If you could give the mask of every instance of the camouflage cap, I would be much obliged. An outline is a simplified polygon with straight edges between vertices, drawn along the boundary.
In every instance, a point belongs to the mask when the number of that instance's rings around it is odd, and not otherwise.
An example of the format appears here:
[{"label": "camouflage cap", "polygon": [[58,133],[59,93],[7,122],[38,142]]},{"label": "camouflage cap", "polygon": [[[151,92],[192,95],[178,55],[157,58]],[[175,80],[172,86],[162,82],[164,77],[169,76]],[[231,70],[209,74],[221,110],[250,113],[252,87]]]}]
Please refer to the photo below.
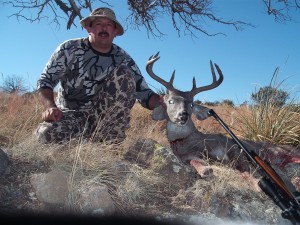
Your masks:
[{"label": "camouflage cap", "polygon": [[81,26],[85,28],[89,26],[92,21],[98,18],[107,18],[112,20],[116,23],[117,31],[117,35],[121,36],[124,32],[124,30],[122,26],[117,20],[114,11],[108,8],[102,7],[103,8],[98,8],[92,11],[91,14],[80,21]]}]

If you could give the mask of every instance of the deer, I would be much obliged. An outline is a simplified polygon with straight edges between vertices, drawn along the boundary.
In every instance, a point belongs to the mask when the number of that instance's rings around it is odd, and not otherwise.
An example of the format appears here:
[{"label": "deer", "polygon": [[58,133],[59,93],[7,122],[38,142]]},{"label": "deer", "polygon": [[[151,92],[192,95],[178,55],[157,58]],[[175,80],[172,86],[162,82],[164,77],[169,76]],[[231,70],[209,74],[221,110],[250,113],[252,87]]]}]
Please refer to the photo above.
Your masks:
[{"label": "deer", "polygon": [[[191,91],[181,91],[173,87],[173,83],[175,75],[175,71],[172,73],[170,81],[168,83],[153,72],[153,65],[160,58],[159,52],[155,55],[150,57],[146,64],[146,70],[149,76],[167,88],[167,93],[161,96],[160,102],[153,110],[152,115],[152,119],[157,121],[162,120],[167,120],[166,130],[166,134],[172,150],[174,154],[181,162],[194,168],[201,178],[210,177],[213,173],[212,167],[209,165],[209,161],[217,161],[223,164],[233,163],[231,165],[236,169],[243,178],[249,180],[253,185],[257,192],[260,192],[261,190],[258,184],[259,179],[250,174],[251,170],[251,164],[234,140],[222,134],[212,134],[200,132],[196,127],[192,119],[192,113],[199,120],[204,120],[208,118],[210,109],[204,106],[200,105],[194,103],[194,96],[199,93],[213,89],[217,87],[223,82],[224,78],[223,74],[219,66],[210,60],[210,67],[213,80],[211,84],[197,88],[195,77],[193,77],[193,85]],[[299,150],[296,148],[287,152],[284,146],[278,146],[267,143],[254,142],[249,140],[242,140],[243,145],[248,149],[250,149],[262,158],[272,163],[272,166],[288,186],[291,192],[296,192],[295,186],[291,181],[289,177],[280,170],[289,163],[294,162],[299,163],[300,169],[300,157]],[[219,76],[216,78],[215,67]]]},{"label": "deer", "polygon": [[[207,177],[213,175],[213,170],[208,164],[206,159],[217,161],[224,163],[229,163],[235,155],[239,154],[241,157],[240,163],[235,166],[242,172],[249,170],[247,166],[242,159],[244,159],[238,146],[229,138],[221,134],[206,134],[199,131],[196,127],[192,119],[192,114],[194,114],[198,120],[204,120],[209,117],[208,108],[194,103],[194,96],[199,93],[213,89],[219,86],[223,81],[224,77],[222,72],[217,64],[213,64],[210,59],[210,64],[213,80],[211,84],[197,88],[195,77],[193,77],[193,85],[191,91],[181,91],[173,87],[173,83],[175,75],[175,69],[168,83],[153,72],[153,65],[160,57],[159,52],[155,55],[150,57],[146,65],[146,70],[149,76],[161,84],[167,89],[167,93],[163,95],[162,103],[159,106],[155,107],[152,113],[152,119],[156,121],[163,120],[167,120],[166,131],[167,138],[175,156],[185,164],[191,165],[197,171],[201,178]],[[214,67],[215,67],[219,75],[217,79]]]}]

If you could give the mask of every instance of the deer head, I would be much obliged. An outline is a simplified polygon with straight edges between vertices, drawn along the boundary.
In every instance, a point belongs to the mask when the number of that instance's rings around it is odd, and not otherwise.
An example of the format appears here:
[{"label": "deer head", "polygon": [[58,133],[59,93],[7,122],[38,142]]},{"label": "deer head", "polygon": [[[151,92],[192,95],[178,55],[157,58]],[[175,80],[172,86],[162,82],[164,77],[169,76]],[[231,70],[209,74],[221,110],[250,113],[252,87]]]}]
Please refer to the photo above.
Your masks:
[{"label": "deer head", "polygon": [[[175,75],[175,70],[173,73],[169,82],[167,82],[161,78],[154,74],[152,69],[155,62],[160,58],[158,53],[155,55],[150,57],[146,65],[146,70],[151,77],[167,88],[168,92],[164,97],[164,106],[155,108],[153,112],[152,116],[154,120],[161,120],[166,119],[174,124],[178,126],[185,126],[188,122],[192,123],[190,119],[193,112],[198,119],[202,120],[208,118],[208,109],[204,107],[193,103],[193,99],[195,95],[201,92],[213,89],[217,87],[222,83],[223,79],[223,75],[220,69],[217,64],[213,64],[210,60],[211,71],[213,79],[212,83],[208,85],[200,87],[196,87],[195,76],[193,79],[193,85],[191,91],[184,92],[174,88],[173,83]],[[214,65],[217,69],[219,76],[217,80],[214,67]]]}]

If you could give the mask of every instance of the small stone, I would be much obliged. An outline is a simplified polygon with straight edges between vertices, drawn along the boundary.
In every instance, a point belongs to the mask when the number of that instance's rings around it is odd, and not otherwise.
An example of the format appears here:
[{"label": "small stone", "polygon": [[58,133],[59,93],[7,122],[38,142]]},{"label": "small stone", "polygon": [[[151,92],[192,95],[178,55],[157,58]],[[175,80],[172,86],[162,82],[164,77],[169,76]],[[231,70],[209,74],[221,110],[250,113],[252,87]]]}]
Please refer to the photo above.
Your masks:
[{"label": "small stone", "polygon": [[109,193],[108,192],[108,188],[105,186],[91,186],[87,187],[82,188],[84,189],[79,190],[79,200],[80,207],[82,210],[84,214],[88,214],[106,216],[112,215],[115,211],[115,206],[113,201]]},{"label": "small stone", "polygon": [[8,167],[9,161],[9,159],[6,153],[1,149],[0,150],[0,176],[2,176],[4,174]]},{"label": "small stone", "polygon": [[32,175],[31,180],[31,182],[34,188],[36,193],[36,197],[41,201],[45,203],[56,204],[61,204],[65,202],[65,199],[68,192],[68,173],[64,171],[56,170],[55,170],[45,174],[36,174]]}]

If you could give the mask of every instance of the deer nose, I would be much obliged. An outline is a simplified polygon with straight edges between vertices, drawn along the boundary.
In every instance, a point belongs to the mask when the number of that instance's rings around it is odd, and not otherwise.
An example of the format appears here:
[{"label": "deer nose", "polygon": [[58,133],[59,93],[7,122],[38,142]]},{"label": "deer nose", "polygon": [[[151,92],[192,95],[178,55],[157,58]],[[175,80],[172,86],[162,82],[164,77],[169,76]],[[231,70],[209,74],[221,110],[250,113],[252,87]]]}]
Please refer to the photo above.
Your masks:
[{"label": "deer nose", "polygon": [[179,115],[180,120],[185,121],[187,121],[188,117],[188,115],[187,111],[182,111],[184,112],[180,112]]}]

